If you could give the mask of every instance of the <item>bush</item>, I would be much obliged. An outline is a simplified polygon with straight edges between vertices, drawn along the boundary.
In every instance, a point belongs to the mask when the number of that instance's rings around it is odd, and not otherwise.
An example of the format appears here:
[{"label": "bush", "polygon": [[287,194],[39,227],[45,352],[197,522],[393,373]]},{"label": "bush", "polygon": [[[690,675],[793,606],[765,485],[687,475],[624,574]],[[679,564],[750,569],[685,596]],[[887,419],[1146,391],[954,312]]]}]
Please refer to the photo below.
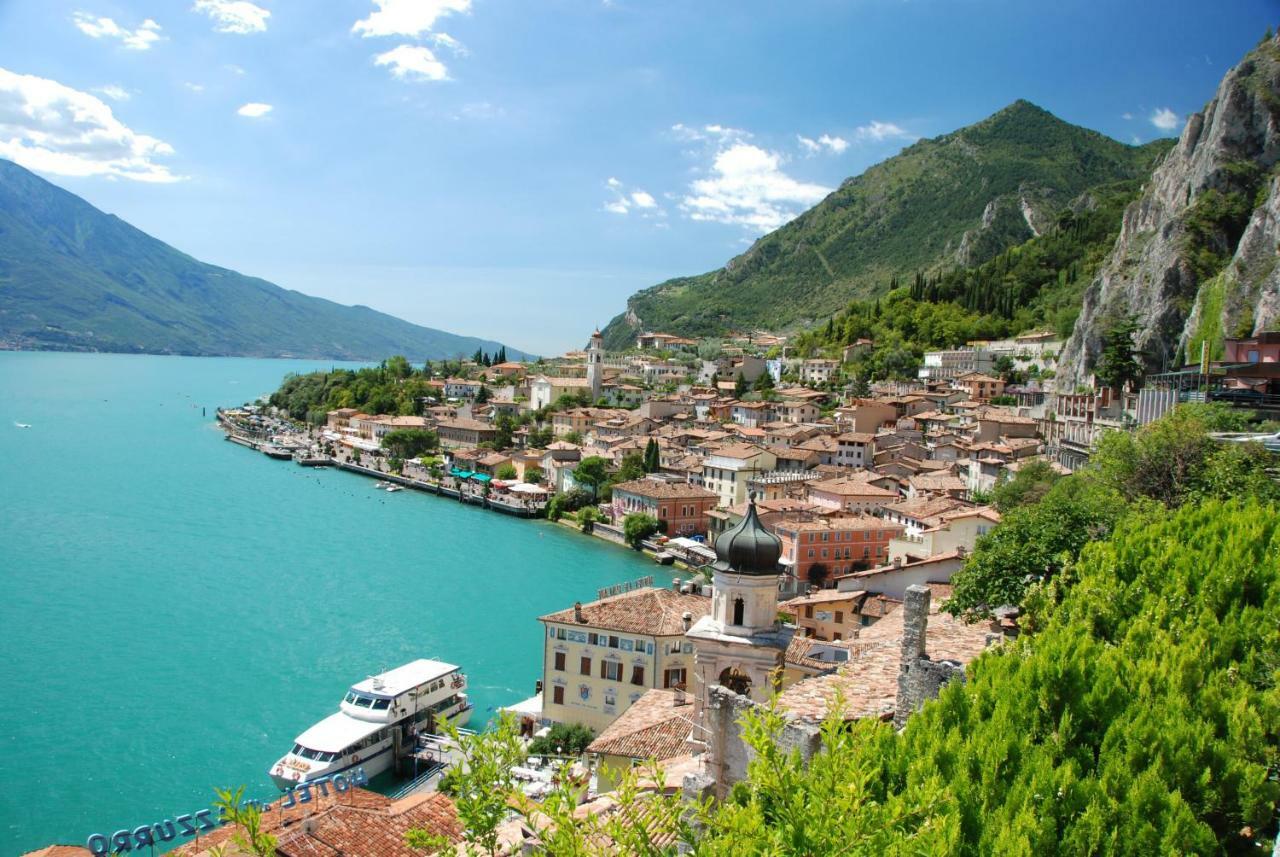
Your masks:
[{"label": "bush", "polygon": [[547,736],[534,739],[529,746],[529,754],[534,755],[554,755],[577,756],[582,754],[595,737],[595,732],[588,727],[578,724],[558,723],[552,726]]},{"label": "bush", "polygon": [[633,513],[625,516],[623,523],[624,536],[628,544],[637,550],[641,547],[641,543],[659,531],[660,523],[655,517],[642,513]]}]

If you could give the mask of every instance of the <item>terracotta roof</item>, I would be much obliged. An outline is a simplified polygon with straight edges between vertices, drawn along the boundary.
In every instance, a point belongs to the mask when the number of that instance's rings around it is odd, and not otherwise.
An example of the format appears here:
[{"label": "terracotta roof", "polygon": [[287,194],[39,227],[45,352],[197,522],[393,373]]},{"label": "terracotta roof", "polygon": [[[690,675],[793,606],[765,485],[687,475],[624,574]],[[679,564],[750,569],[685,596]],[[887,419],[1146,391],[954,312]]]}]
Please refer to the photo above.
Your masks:
[{"label": "terracotta roof", "polygon": [[765,452],[761,447],[748,444],[732,444],[711,451],[710,455],[727,458],[740,459],[748,459]]},{"label": "terracotta roof", "polygon": [[650,759],[661,760],[677,756],[684,752],[686,742],[691,732],[693,706],[689,700],[677,705],[674,691],[659,689],[650,689],[611,724],[587,747],[587,752],[646,760]]},{"label": "terracotta roof", "polygon": [[892,530],[900,530],[903,526],[878,517],[867,515],[861,515],[850,517],[826,517],[815,520],[780,520],[774,525],[774,529],[782,529],[794,533],[817,531],[852,531],[877,529]]},{"label": "terracotta roof", "polygon": [[[833,672],[804,679],[779,694],[778,708],[797,719],[815,722],[824,719],[837,694],[842,692],[845,703],[844,716],[847,720],[885,716],[893,711],[896,700],[903,631],[903,610],[897,609],[876,623],[860,630],[859,635],[848,647],[852,657]],[[986,622],[971,625],[939,610],[943,590],[937,589],[931,602],[926,638],[926,651],[933,660],[950,659],[965,664],[983,652],[988,644],[988,635],[997,630]]]},{"label": "terracotta roof", "polygon": [[857,443],[861,443],[865,444],[874,442],[876,437],[875,433],[855,432],[846,432],[836,437],[837,442],[849,444]]},{"label": "terracotta roof", "polygon": [[82,846],[60,845],[51,845],[34,851],[28,852],[22,857],[91,857],[92,852]]},{"label": "terracotta roof", "polygon": [[583,622],[576,622],[574,607],[540,617],[540,621],[558,623],[598,629],[659,636],[680,635],[684,633],[683,613],[690,612],[694,623],[710,612],[711,600],[708,596],[678,593],[670,589],[645,588],[602,599],[582,605]]},{"label": "terracotta roof", "polygon": [[867,596],[866,590],[845,591],[825,589],[803,596],[796,597],[782,603],[778,606],[785,608],[794,608],[813,605],[857,601]]},{"label": "terracotta roof", "polygon": [[933,525],[939,523],[943,514],[963,508],[968,508],[966,504],[954,498],[948,497],[919,497],[883,505],[879,507],[886,512],[892,513]]},{"label": "terracotta roof", "polygon": [[613,485],[613,491],[615,495],[620,491],[640,496],[658,499],[713,499],[719,497],[716,493],[704,488],[683,482],[642,478]]},{"label": "terracotta roof", "polygon": [[314,815],[306,830],[297,824],[279,836],[275,852],[282,857],[339,857],[343,855],[359,855],[367,857],[417,857],[424,852],[409,847],[403,838],[409,830],[419,829],[460,842],[462,832],[452,800],[437,791],[405,798],[380,811],[340,805]]},{"label": "terracotta roof", "polygon": [[487,423],[472,419],[458,418],[450,420],[443,420],[438,423],[438,428],[452,428],[461,430],[484,431],[491,431],[495,430],[493,426]]},{"label": "terracotta roof", "polygon": [[853,477],[844,477],[835,479],[809,483],[810,492],[817,491],[844,496],[888,497],[897,497],[898,493],[870,484],[867,480]]}]

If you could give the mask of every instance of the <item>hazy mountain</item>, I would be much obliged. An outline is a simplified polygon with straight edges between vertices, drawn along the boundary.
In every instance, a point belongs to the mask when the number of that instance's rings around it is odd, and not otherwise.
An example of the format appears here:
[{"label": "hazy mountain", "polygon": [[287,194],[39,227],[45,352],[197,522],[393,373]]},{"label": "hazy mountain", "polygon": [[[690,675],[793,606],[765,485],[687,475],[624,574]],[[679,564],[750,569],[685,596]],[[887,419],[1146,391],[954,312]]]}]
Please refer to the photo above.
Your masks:
[{"label": "hazy mountain", "polygon": [[[278,287],[272,283],[198,261],[13,163],[0,159],[0,347],[95,351],[376,360],[400,353],[415,361],[472,354],[477,348],[496,352],[500,343],[419,326],[362,306],[347,306]],[[506,349],[514,360],[521,352]]]}]

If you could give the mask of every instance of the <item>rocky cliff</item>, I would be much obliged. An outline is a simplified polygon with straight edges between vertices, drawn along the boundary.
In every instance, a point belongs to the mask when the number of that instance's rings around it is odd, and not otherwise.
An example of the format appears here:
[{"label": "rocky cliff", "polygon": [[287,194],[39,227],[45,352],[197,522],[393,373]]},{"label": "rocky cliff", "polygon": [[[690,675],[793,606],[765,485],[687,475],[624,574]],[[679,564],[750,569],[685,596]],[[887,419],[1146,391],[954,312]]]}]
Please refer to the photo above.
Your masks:
[{"label": "rocky cliff", "polygon": [[1082,310],[1059,363],[1060,390],[1086,381],[1102,349],[1104,335],[1114,320],[1129,314],[1139,323],[1138,345],[1143,349],[1148,371],[1161,371],[1198,358],[1202,341],[1216,357],[1226,336],[1244,335],[1274,328],[1280,320],[1280,272],[1276,271],[1280,242],[1280,181],[1276,166],[1280,156],[1280,39],[1279,35],[1260,44],[1223,78],[1215,96],[1202,111],[1189,117],[1178,143],[1152,175],[1141,197],[1127,208],[1114,250],[1085,295]]}]

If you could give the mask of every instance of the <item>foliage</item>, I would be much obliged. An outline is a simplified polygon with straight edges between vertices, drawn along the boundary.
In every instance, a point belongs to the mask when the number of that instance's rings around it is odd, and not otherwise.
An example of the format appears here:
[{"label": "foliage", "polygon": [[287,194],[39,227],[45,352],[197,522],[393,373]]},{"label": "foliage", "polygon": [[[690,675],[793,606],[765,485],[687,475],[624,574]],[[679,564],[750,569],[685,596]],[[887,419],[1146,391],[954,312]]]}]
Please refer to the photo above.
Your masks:
[{"label": "foliage", "polygon": [[[461,759],[450,768],[450,794],[457,809],[458,819],[465,830],[464,843],[468,854],[496,855],[498,848],[498,827],[509,816],[511,796],[515,789],[515,781],[511,768],[525,762],[527,754],[520,740],[513,715],[502,711],[494,728],[486,733],[462,735],[453,723],[446,721],[441,724],[442,731],[458,749]],[[446,849],[452,845],[451,839],[418,829],[406,832],[405,841],[411,847],[432,851]]]},{"label": "foliage", "polygon": [[545,476],[544,472],[541,467],[534,465],[527,465],[525,469],[525,482],[532,484],[539,484],[544,480]]},{"label": "foliage", "polygon": [[529,746],[528,754],[543,756],[580,756],[595,737],[595,732],[590,728],[580,724],[555,723],[550,729],[548,735],[534,739]]},{"label": "foliage", "polygon": [[642,542],[660,531],[660,523],[656,517],[642,513],[633,513],[625,516],[623,523],[624,538],[634,548],[639,549]]},{"label": "foliage", "polygon": [[383,436],[382,447],[396,457],[403,459],[416,458],[439,449],[439,440],[437,434],[433,431],[425,429],[396,429]]},{"label": "foliage", "polygon": [[516,479],[518,475],[516,467],[511,462],[506,462],[498,467],[495,473],[495,477],[500,480],[509,481]]},{"label": "foliage", "polygon": [[254,803],[247,803],[243,801],[244,785],[232,791],[228,789],[215,789],[214,808],[218,810],[221,817],[238,828],[231,838],[241,852],[259,857],[272,857],[276,854],[277,838],[262,829],[262,810]]},{"label": "foliage", "polygon": [[1048,461],[1037,459],[1023,464],[1013,477],[997,485],[992,491],[991,502],[999,512],[1006,513],[1017,507],[1038,503],[1062,476]]},{"label": "foliage", "polygon": [[1111,319],[1106,322],[1102,335],[1103,348],[1095,369],[1095,375],[1098,385],[1111,388],[1118,391],[1130,387],[1136,389],[1144,373],[1142,354],[1134,342],[1139,327],[1134,317],[1126,315]]},{"label": "foliage", "polygon": [[954,591],[945,608],[955,613],[980,612],[1004,605],[1019,605],[1031,583],[1052,577],[1076,557],[1085,544],[1108,534],[1126,510],[1125,501],[1117,491],[1088,476],[1075,476],[1058,481],[1039,503],[1015,508],[1003,516],[1000,525],[978,540],[976,548],[964,566],[952,579]]},{"label": "foliage", "polygon": [[603,520],[604,516],[595,506],[586,506],[578,511],[577,516],[580,525],[581,531],[588,534],[593,532],[595,523]]},{"label": "foliage", "polygon": [[589,456],[580,460],[573,472],[573,478],[575,483],[582,485],[590,491],[594,497],[608,477],[607,465],[604,459],[598,456]]},{"label": "foliage", "polygon": [[[969,232],[972,263],[980,264],[1033,236],[1019,209],[1024,199],[1040,211],[1053,211],[1093,188],[1120,181],[1132,182],[1135,191],[1172,142],[1163,140],[1135,148],[1062,121],[1033,105],[1021,100],[977,124],[934,139],[921,140],[891,158],[846,181],[826,199],[781,228],[757,240],[749,250],[719,270],[697,276],[677,278],[632,295],[627,313],[614,318],[603,333],[610,348],[625,348],[635,337],[626,315],[639,316],[651,328],[696,337],[758,327],[783,330],[829,317],[854,298],[868,298],[897,275],[944,270],[956,263],[956,249]],[[992,280],[992,288],[974,286],[973,299],[1017,315],[1030,296]],[[987,206],[994,202],[1001,215],[994,228],[979,229]],[[1074,314],[1080,307],[1065,301],[1049,309]],[[1103,227],[1112,233],[1120,227],[1118,215]],[[1088,220],[1090,205],[1081,205],[1080,215]]]},{"label": "foliage", "polygon": [[649,438],[646,445],[643,457],[643,468],[646,473],[652,473],[657,472],[660,468],[660,450],[655,438]]},{"label": "foliage", "polygon": [[1092,460],[1102,481],[1129,499],[1148,497],[1171,507],[1206,497],[1254,496],[1280,501],[1280,487],[1268,476],[1266,469],[1271,463],[1269,454],[1256,444],[1222,444],[1208,435],[1222,425],[1237,426],[1240,417],[1228,413],[1224,406],[1180,405],[1162,418],[1140,429],[1137,433],[1110,432],[1101,439]]}]

